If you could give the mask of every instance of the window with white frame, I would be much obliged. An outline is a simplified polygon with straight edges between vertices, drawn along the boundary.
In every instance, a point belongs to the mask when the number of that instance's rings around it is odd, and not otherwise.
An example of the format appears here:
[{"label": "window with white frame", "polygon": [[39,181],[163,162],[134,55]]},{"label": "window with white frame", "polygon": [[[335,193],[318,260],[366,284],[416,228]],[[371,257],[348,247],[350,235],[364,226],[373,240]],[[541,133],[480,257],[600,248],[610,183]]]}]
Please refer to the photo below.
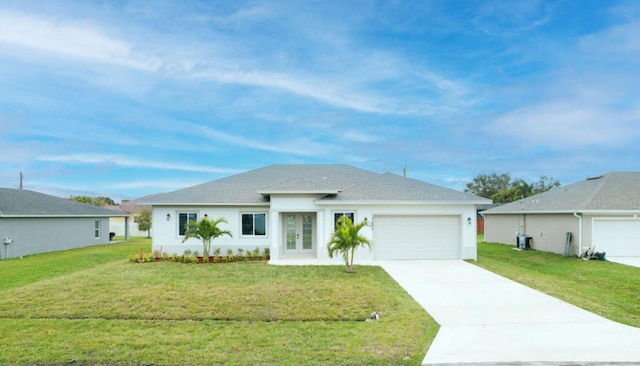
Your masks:
[{"label": "window with white frame", "polygon": [[347,211],[345,212],[334,212],[334,227],[337,227],[337,223],[341,216],[347,216],[354,224],[355,222],[355,213],[351,211]]},{"label": "window with white frame", "polygon": [[266,224],[267,226],[266,217],[266,213],[244,213],[241,215],[242,231],[242,236],[266,236]]},{"label": "window with white frame", "polygon": [[94,223],[94,238],[98,239],[101,237],[100,228],[100,220],[95,220]]},{"label": "window with white frame", "polygon": [[193,212],[180,212],[182,213],[178,213],[178,235],[183,237],[188,226],[188,223],[193,221],[197,221],[197,213]]}]

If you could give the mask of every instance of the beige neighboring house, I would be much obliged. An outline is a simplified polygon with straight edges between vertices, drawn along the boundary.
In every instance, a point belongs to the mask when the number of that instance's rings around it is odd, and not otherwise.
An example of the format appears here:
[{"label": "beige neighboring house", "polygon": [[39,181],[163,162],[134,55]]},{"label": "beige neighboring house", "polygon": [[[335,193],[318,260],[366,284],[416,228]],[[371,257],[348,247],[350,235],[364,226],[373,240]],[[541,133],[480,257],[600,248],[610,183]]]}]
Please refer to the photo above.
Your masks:
[{"label": "beige neighboring house", "polygon": [[[485,241],[515,245],[517,235],[529,236],[532,249],[570,255],[578,255],[584,253],[591,246],[611,257],[640,257],[640,172],[612,172],[558,188],[514,202],[486,210],[482,214],[485,218]],[[571,233],[571,241],[567,247],[567,233]]]},{"label": "beige neighboring house", "polygon": [[[105,208],[128,214],[130,215],[127,217],[112,217],[109,221],[109,231],[115,233],[116,236],[123,236],[125,228],[125,220],[128,220],[130,236],[142,236],[146,237],[148,235],[147,231],[140,231],[138,228],[138,224],[142,211],[147,210],[151,210],[151,206],[146,205],[142,205],[138,203],[140,200],[152,198],[155,195],[148,195],[143,197],[120,204],[122,205],[110,206],[105,206]],[[153,232],[153,227],[151,230],[151,235]]]}]

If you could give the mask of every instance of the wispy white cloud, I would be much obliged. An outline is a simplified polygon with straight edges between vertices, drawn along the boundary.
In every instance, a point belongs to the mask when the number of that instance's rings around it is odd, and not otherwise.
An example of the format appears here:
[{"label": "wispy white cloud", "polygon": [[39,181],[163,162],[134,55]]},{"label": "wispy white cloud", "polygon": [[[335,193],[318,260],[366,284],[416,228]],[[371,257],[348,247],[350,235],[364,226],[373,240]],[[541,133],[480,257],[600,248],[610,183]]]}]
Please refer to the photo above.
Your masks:
[{"label": "wispy white cloud", "polygon": [[[640,94],[640,86],[632,76],[640,70],[637,63],[640,59],[640,22],[634,21],[628,23],[616,24],[586,35],[574,38],[573,42],[545,54],[548,58],[545,62],[555,66],[549,71],[541,74],[516,93],[520,100],[516,103],[511,103],[512,108],[492,119],[486,126],[486,131],[494,136],[520,140],[533,148],[542,147],[565,152],[571,149],[592,148],[613,148],[637,140],[637,122],[640,117],[640,100],[631,96]],[[532,49],[531,53],[539,52]]]},{"label": "wispy white cloud", "polygon": [[152,69],[151,60],[136,60],[133,53],[133,46],[122,40],[106,35],[99,30],[91,28],[85,24],[78,24],[49,17],[0,10],[0,42],[23,48],[27,48],[64,57],[142,69]]},{"label": "wispy white cloud", "polygon": [[109,190],[120,190],[143,189],[150,192],[171,191],[181,189],[185,187],[199,184],[204,182],[198,180],[158,179],[159,180],[154,179],[152,180],[139,180],[122,182],[108,183],[101,188]]},{"label": "wispy white cloud", "polygon": [[265,20],[271,19],[274,15],[271,9],[265,4],[250,4],[227,14],[213,16],[209,15],[197,15],[197,19],[204,22],[210,22],[219,27],[231,29],[244,29],[251,26],[257,22],[261,22]]},{"label": "wispy white cloud", "polygon": [[76,164],[93,164],[91,165],[108,164],[130,168],[142,168],[170,170],[197,172],[212,173],[238,173],[242,170],[236,169],[197,165],[141,160],[133,159],[126,157],[116,155],[102,154],[71,154],[67,155],[45,155],[41,156],[36,160],[47,162],[69,163]]},{"label": "wispy white cloud", "polygon": [[547,23],[551,20],[550,14],[553,7],[548,3],[543,1],[537,0],[518,2],[498,0],[492,0],[479,3],[476,9],[476,16],[473,23],[480,30],[486,34],[493,36],[508,37],[537,28]]},{"label": "wispy white cloud", "polygon": [[506,137],[516,144],[526,144],[532,147],[539,146],[546,146],[554,149],[565,150],[586,146],[601,145],[616,145],[635,138],[635,131],[637,131],[637,122],[638,112],[625,112],[587,105],[582,101],[576,100],[574,101],[557,101],[524,107],[510,112],[504,115],[487,125],[487,131],[495,135]]},{"label": "wispy white cloud", "polygon": [[602,60],[609,61],[613,58],[620,59],[626,62],[636,62],[640,61],[640,37],[637,36],[640,34],[640,21],[631,21],[631,22],[611,27],[599,32],[582,37],[578,42],[579,50],[585,54],[589,58],[596,58]]},{"label": "wispy white cloud", "polygon": [[219,141],[226,144],[243,147],[256,150],[280,153],[304,156],[317,156],[330,153],[330,149],[325,145],[304,137],[298,137],[291,139],[283,139],[283,141],[269,141],[258,139],[252,139],[235,135],[209,127],[192,123],[183,123],[190,129],[198,132],[199,135],[208,137]]},{"label": "wispy white cloud", "polygon": [[[407,80],[413,78],[417,67],[395,57],[388,57],[378,51],[368,51],[369,57],[356,56],[357,52],[349,49],[341,50],[344,54],[333,62],[340,62],[356,57],[361,67],[352,70],[351,64],[340,66],[330,74],[305,68],[290,68],[285,72],[272,70],[268,65],[272,63],[271,58],[258,63],[244,59],[244,51],[219,49],[217,54],[198,52],[204,45],[196,43],[181,44],[172,51],[167,49],[168,44],[156,40],[139,44],[132,40],[124,40],[108,33],[105,28],[92,25],[87,21],[78,21],[32,14],[0,10],[0,43],[21,49],[33,50],[41,54],[33,58],[43,61],[42,53],[82,62],[96,63],[150,72],[158,75],[229,84],[242,85],[278,90],[336,107],[376,114],[432,115],[437,109],[431,105],[386,94],[384,90],[374,94],[368,91],[370,85],[398,76],[399,70],[408,70],[403,77]],[[460,89],[456,82],[437,75],[431,71],[418,70],[423,80],[432,85],[435,95],[459,95]],[[264,16],[268,11],[260,7],[241,11],[225,21],[233,23],[240,22],[247,18]]]},{"label": "wispy white cloud", "polygon": [[362,143],[374,143],[380,141],[381,139],[380,137],[366,132],[367,131],[345,130],[338,130],[335,138],[341,139],[346,141]]},{"label": "wispy white cloud", "polygon": [[[334,79],[329,82],[307,75],[301,75],[278,73],[266,71],[249,71],[223,70],[215,68],[191,73],[192,77],[226,83],[256,86],[281,90],[300,96],[309,98],[326,103],[333,106],[346,108],[358,111],[387,114],[401,113],[400,108],[389,108],[389,101],[371,96],[365,95],[342,83],[333,83]],[[347,86],[348,90],[340,91],[336,89]]]}]

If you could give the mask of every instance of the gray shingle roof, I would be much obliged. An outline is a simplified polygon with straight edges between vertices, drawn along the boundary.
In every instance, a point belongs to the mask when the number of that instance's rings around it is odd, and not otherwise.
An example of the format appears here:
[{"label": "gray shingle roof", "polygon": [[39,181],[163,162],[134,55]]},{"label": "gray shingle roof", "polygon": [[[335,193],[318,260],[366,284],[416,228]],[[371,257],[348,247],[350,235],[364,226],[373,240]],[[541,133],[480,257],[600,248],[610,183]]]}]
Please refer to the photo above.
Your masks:
[{"label": "gray shingle roof", "polygon": [[209,204],[268,205],[270,193],[286,193],[303,192],[328,194],[323,200],[360,201],[391,201],[395,200],[418,201],[481,203],[490,203],[486,199],[433,185],[424,182],[387,173],[381,174],[346,165],[273,165],[165,194],[158,195],[139,203],[158,205],[204,205]]},{"label": "gray shingle roof", "polygon": [[5,188],[0,188],[0,217],[105,217],[128,216],[127,214],[92,205],[85,204],[45,194],[27,190],[21,190]]},{"label": "gray shingle roof", "polygon": [[339,192],[336,188],[332,188],[326,185],[306,179],[302,177],[296,177],[291,179],[281,182],[259,189],[258,193],[265,195],[275,193],[313,193],[336,194]]},{"label": "gray shingle roof", "polygon": [[484,212],[485,214],[551,212],[577,212],[600,211],[640,211],[640,172],[611,172],[601,176],[587,179],[567,186],[555,188],[549,191],[491,209]]},{"label": "gray shingle roof", "polygon": [[489,203],[490,200],[428,183],[421,181],[389,173],[379,174],[368,180],[357,185],[348,188],[335,197],[328,197],[324,200],[345,201],[408,201],[431,202],[445,202],[450,203],[454,202],[467,203]]}]

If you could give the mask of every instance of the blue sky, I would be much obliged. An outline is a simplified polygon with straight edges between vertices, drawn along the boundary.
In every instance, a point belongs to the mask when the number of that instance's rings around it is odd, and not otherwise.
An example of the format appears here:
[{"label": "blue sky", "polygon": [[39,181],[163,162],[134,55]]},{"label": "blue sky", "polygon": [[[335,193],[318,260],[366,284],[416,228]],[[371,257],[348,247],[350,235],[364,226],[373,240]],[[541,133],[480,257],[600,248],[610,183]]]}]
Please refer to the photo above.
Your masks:
[{"label": "blue sky", "polygon": [[25,188],[60,196],[79,195],[109,196],[118,200],[174,190],[271,164],[344,163],[375,171],[401,174],[405,166],[410,177],[460,190],[478,174],[498,172],[533,181],[543,174],[560,180],[564,185],[609,171],[640,170],[640,1],[561,1],[321,1],[6,1],[0,5],[0,186],[17,188],[19,172],[25,173]]}]

